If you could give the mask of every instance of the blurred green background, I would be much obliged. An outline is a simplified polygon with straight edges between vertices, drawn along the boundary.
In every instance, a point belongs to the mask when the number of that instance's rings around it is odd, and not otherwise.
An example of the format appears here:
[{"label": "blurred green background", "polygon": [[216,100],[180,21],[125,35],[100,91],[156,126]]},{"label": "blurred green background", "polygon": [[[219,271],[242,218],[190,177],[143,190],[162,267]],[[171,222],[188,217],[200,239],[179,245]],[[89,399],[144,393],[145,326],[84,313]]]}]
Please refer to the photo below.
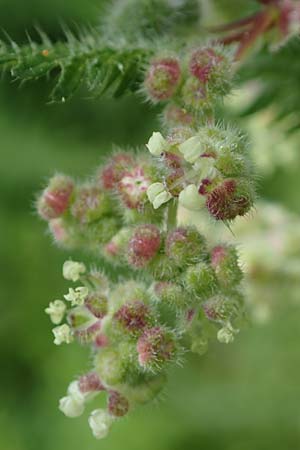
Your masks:
[{"label": "blurred green background", "polygon": [[[295,307],[288,307],[283,316],[277,315],[270,324],[242,331],[234,344],[228,346],[216,345],[203,357],[189,357],[184,368],[173,369],[166,394],[158,404],[140,409],[114,427],[110,436],[104,441],[95,441],[89,429],[86,416],[78,419],[67,419],[57,408],[58,399],[63,395],[70,380],[89,368],[88,350],[73,346],[55,347],[52,342],[51,326],[43,310],[49,301],[60,297],[67,287],[61,276],[61,265],[69,254],[55,248],[45,232],[45,227],[34,214],[33,204],[35,195],[47,177],[57,170],[84,177],[97,165],[114,144],[127,147],[143,144],[155,125],[155,112],[135,97],[116,102],[106,100],[88,101],[83,93],[65,105],[50,105],[46,103],[50,85],[45,82],[20,87],[5,76],[0,83],[0,136],[1,140],[0,187],[0,266],[0,350],[1,354],[0,385],[0,449],[7,450],[99,449],[112,450],[255,450],[295,450],[300,448],[300,326],[300,311]],[[93,23],[102,0],[51,0],[0,0],[0,26],[19,42],[25,42],[25,30],[33,30],[32,24],[39,23],[53,38],[61,36],[60,23],[77,24]],[[277,170],[260,183],[262,196],[278,200],[300,213],[299,194],[300,180],[295,169],[293,173]]]}]

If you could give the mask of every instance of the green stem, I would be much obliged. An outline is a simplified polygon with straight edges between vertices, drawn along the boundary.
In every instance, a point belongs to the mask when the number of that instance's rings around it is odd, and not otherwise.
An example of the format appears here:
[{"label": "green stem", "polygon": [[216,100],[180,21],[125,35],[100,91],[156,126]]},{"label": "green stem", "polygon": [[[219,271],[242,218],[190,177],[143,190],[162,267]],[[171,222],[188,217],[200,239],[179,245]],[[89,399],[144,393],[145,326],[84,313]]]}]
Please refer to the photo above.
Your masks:
[{"label": "green stem", "polygon": [[176,227],[177,223],[177,211],[178,207],[177,202],[176,200],[172,200],[169,202],[167,214],[166,226],[167,230],[169,230]]}]

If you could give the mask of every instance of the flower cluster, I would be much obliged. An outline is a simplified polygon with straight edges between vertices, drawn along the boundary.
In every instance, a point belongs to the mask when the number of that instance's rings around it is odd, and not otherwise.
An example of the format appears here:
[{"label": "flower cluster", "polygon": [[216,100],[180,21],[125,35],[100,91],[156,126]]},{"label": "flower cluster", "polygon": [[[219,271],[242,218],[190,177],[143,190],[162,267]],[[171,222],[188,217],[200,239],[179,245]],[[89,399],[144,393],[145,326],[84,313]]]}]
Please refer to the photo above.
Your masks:
[{"label": "flower cluster", "polygon": [[242,284],[242,273],[235,248],[227,244],[209,245],[205,237],[191,223],[181,227],[177,225],[178,205],[201,216],[206,211],[215,222],[231,223],[237,216],[246,216],[254,202],[253,172],[247,150],[247,142],[237,130],[214,124],[213,111],[216,102],[229,92],[232,77],[230,56],[220,46],[208,46],[192,49],[186,56],[155,58],[150,64],[145,77],[144,89],[154,102],[169,101],[165,115],[168,125],[178,121],[182,126],[168,129],[165,136],[155,131],[146,145],[148,149],[138,153],[119,151],[108,159],[87,182],[75,183],[69,176],[55,175],[37,201],[37,209],[41,217],[48,222],[51,233],[58,244],[67,248],[80,248],[87,250],[117,266],[127,268],[127,277],[112,283],[101,271],[87,269],[82,262],[66,261],[63,267],[64,279],[80,285],[70,287],[63,300],[54,300],[45,311],[56,326],[53,330],[55,344],[77,342],[91,347],[93,352],[93,364],[91,372],[70,383],[66,396],[60,400],[59,408],[69,417],[76,417],[82,414],[86,404],[101,392],[107,394],[107,409],[95,409],[88,419],[95,438],[105,437],[113,422],[139,405],[150,401],[160,393],[166,382],[168,366],[182,361],[184,354],[189,351],[201,354],[205,352],[211,339],[225,344],[232,342],[244,320],[245,308]]},{"label": "flower cluster", "polygon": [[196,211],[200,210],[205,206],[211,216],[217,220],[229,221],[238,216],[243,216],[251,209],[255,197],[252,168],[247,151],[247,143],[241,134],[231,129],[225,129],[215,126],[204,126],[198,130],[184,129],[176,130],[165,139],[159,132],[154,132],[147,145],[148,149],[165,168],[165,178],[150,185],[147,191],[148,197],[155,209],[160,207],[164,203],[175,197],[179,197],[179,202],[186,208]]},{"label": "flower cluster", "polygon": [[[164,237],[153,225],[142,225],[135,230],[128,247],[129,253],[133,250],[143,261],[143,266],[152,264],[154,269],[153,282],[149,284],[132,279],[115,284],[110,283],[104,274],[95,270],[88,271],[84,264],[67,260],[62,268],[65,279],[81,283],[64,295],[64,300],[54,300],[45,311],[56,326],[53,330],[55,345],[68,344],[74,341],[91,347],[93,356],[93,366],[90,372],[71,382],[66,395],[59,401],[59,408],[67,417],[78,417],[83,413],[86,403],[93,400],[101,391],[107,395],[107,410],[97,409],[90,414],[89,423],[96,438],[104,438],[115,420],[126,415],[132,409],[151,400],[159,394],[165,385],[167,366],[182,361],[183,353],[189,350],[200,354],[204,352],[210,339],[216,337],[221,342],[230,343],[238,331],[237,327],[245,314],[240,287],[242,275],[234,248],[223,245],[216,247],[209,252],[204,238],[194,228],[175,228]],[[149,241],[149,233],[155,232],[159,239],[159,247],[156,240]],[[163,319],[163,311],[169,311],[169,324]],[[157,257],[163,259],[161,272],[159,263],[152,262]],[[170,268],[165,272],[166,262],[168,257]],[[139,239],[138,252],[133,242]]]},{"label": "flower cluster", "polygon": [[168,105],[165,110],[165,120],[170,123],[191,125],[195,124],[195,115],[200,119],[210,115],[216,103],[220,102],[223,96],[227,95],[231,89],[233,76],[232,69],[232,54],[221,46],[212,45],[200,46],[202,47],[195,46],[190,49],[185,49],[184,54],[178,56],[171,53],[164,55],[156,55],[152,60],[147,68],[143,90],[147,98],[154,103],[164,101],[168,101]]}]

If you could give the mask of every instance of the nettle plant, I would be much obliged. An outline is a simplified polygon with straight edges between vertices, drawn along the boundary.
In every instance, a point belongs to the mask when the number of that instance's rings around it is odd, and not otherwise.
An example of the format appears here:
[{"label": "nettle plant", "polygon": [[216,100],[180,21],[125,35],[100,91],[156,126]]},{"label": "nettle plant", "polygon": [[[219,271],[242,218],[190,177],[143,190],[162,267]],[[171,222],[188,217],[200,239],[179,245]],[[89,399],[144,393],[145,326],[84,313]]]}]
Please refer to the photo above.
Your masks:
[{"label": "nettle plant", "polygon": [[[204,235],[191,225],[180,225],[180,211],[189,210],[200,216],[208,215],[212,222],[220,222],[229,228],[237,216],[248,216],[255,202],[255,176],[249,155],[247,139],[238,129],[221,121],[219,111],[223,101],[233,88],[238,61],[248,47],[266,32],[286,40],[294,31],[299,7],[288,1],[261,1],[261,10],[253,16],[211,31],[229,32],[225,37],[208,39],[201,28],[203,37],[199,39],[199,4],[194,0],[169,1],[119,1],[108,8],[100,30],[86,32],[77,38],[69,33],[67,43],[53,44],[42,34],[42,43],[21,47],[3,44],[0,56],[2,64],[17,78],[24,80],[40,77],[54,70],[59,77],[51,99],[64,101],[83,83],[96,95],[108,92],[116,97],[133,90],[153,104],[161,104],[161,131],[155,130],[145,146],[135,151],[116,150],[87,180],[77,182],[69,175],[55,174],[36,201],[37,213],[47,222],[55,242],[65,249],[80,249],[91,252],[95,258],[95,266],[89,268],[81,262],[69,260],[63,264],[63,277],[70,282],[69,291],[50,303],[46,311],[53,323],[54,345],[76,342],[90,347],[92,352],[91,370],[71,382],[64,397],[59,400],[59,409],[70,418],[82,415],[87,403],[100,394],[107,396],[107,409],[93,409],[88,420],[95,438],[104,438],[114,422],[135,408],[156,398],[165,387],[169,366],[181,364],[189,351],[203,355],[211,340],[226,344],[231,343],[247,319],[242,281],[243,277],[236,248],[226,242],[210,247]],[[116,283],[98,267],[97,257],[122,269],[123,275]]]}]

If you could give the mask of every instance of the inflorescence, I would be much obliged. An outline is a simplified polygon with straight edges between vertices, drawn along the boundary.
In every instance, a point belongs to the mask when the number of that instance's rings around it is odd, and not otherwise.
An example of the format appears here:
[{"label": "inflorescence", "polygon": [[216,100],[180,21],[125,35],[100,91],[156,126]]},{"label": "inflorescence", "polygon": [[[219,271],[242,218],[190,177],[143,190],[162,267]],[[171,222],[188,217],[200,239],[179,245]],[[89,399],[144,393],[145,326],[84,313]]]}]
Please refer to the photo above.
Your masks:
[{"label": "inflorescence", "polygon": [[63,299],[52,301],[46,311],[54,325],[54,344],[77,342],[92,347],[93,363],[90,372],[71,382],[66,395],[60,400],[59,407],[68,417],[76,417],[82,414],[86,403],[101,393],[107,394],[107,409],[94,409],[89,418],[89,424],[96,438],[105,438],[113,422],[136,407],[153,399],[161,392],[165,384],[168,366],[181,362],[188,350],[203,355],[210,341],[216,339],[224,344],[232,342],[245,318],[245,306],[241,282],[243,277],[235,247],[222,243],[210,249],[206,239],[194,226],[178,226],[178,205],[229,225],[238,216],[244,216],[251,210],[255,198],[253,169],[249,159],[245,137],[236,129],[216,124],[214,118],[214,108],[231,89],[233,76],[233,56],[219,46],[207,45],[187,51],[184,56],[171,54],[158,55],[151,60],[146,68],[143,90],[150,101],[166,103],[163,115],[164,133],[154,132],[144,149],[138,153],[118,151],[85,182],[77,183],[70,177],[60,174],[54,176],[37,201],[38,214],[46,221],[56,243],[67,249],[77,248],[87,250],[117,266],[128,269],[122,279],[114,283],[101,270],[89,269],[82,263],[69,260],[63,265],[63,277],[78,285],[69,288]]}]

